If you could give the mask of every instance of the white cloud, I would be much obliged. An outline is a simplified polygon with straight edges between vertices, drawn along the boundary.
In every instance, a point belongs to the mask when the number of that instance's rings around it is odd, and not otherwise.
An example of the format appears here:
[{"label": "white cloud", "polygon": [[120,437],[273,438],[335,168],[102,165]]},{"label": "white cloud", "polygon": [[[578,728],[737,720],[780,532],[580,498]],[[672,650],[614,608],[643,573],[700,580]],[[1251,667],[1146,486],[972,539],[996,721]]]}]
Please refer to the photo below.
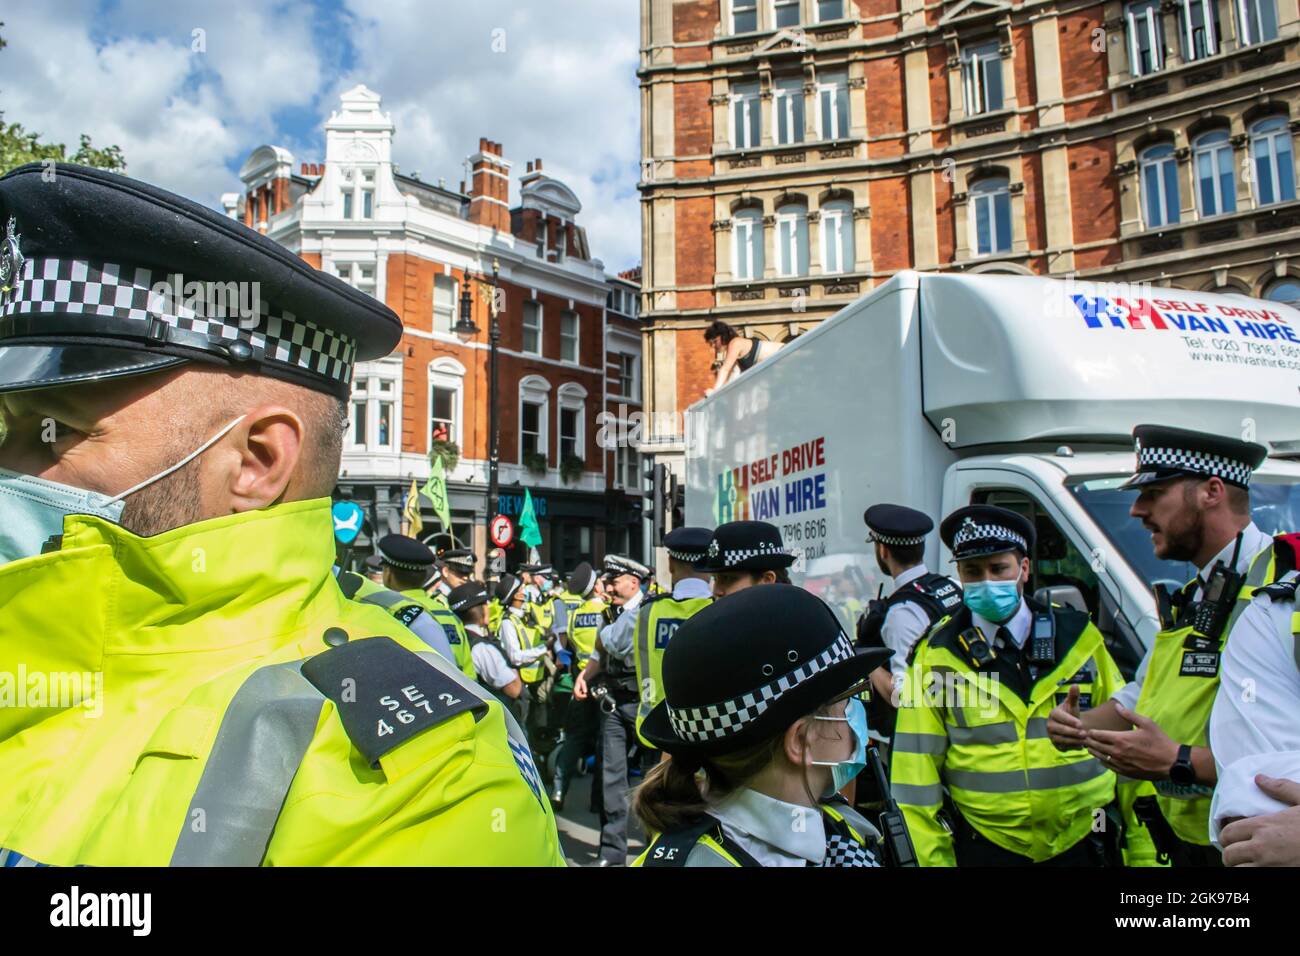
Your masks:
[{"label": "white cloud", "polygon": [[640,261],[639,201],[635,189],[639,151],[639,102],[636,75],[639,15],[636,0],[422,0],[346,0],[342,11],[302,2],[155,0],[96,6],[74,0],[13,5],[4,12],[6,47],[0,54],[0,88],[5,118],[74,148],[83,131],[98,145],[118,144],[127,156],[130,173],[215,206],[221,193],[239,188],[234,172],[253,149],[266,142],[288,146],[302,162],[323,159],[323,123],[343,90],[361,82],[380,93],[397,126],[394,156],[403,169],[455,187],[481,135],[501,141],[517,175],[532,157],[543,157],[547,173],[569,184],[585,205],[578,221],[588,229],[592,250],[612,272]]}]

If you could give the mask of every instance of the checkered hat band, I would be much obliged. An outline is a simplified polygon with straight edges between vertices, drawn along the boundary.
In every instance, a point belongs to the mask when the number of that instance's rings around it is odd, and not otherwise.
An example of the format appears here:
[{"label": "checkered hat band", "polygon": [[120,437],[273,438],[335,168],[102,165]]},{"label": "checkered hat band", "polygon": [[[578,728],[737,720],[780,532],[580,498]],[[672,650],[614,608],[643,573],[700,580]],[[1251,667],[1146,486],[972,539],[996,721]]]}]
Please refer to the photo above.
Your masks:
[{"label": "checkered hat band", "polygon": [[1248,485],[1253,471],[1249,464],[1209,453],[1172,448],[1142,447],[1137,452],[1139,470],[1174,469],[1202,474],[1242,485]]},{"label": "checkered hat band", "polygon": [[419,571],[425,571],[431,567],[427,564],[419,564],[412,562],[408,562],[397,560],[381,552],[380,556],[383,563],[402,570]]},{"label": "checkered hat band", "polygon": [[[248,344],[259,361],[290,367],[341,382],[349,382],[358,346],[354,339],[277,309],[259,297],[243,298],[236,283],[202,282],[203,294],[189,300],[184,283],[177,301],[171,275],[107,262],[53,258],[25,259],[19,280],[0,311],[0,317],[48,314],[77,314],[139,324],[141,338],[147,337],[155,320],[185,334],[175,339],[185,345],[226,346],[238,340]],[[241,302],[256,309],[256,315],[240,316]],[[164,295],[153,292],[154,286],[165,284],[170,291]]]},{"label": "checkered hat band", "polygon": [[953,546],[954,551],[963,545],[975,541],[990,539],[1009,541],[1015,544],[1023,551],[1028,552],[1029,548],[1026,540],[1022,535],[1006,527],[993,524],[969,524],[960,528],[954,537]]},{"label": "checkered hat band", "polygon": [[908,546],[912,545],[923,544],[925,540],[924,536],[918,537],[902,537],[885,535],[872,531],[871,534],[872,540],[877,542],[895,546]]},{"label": "checkered hat band", "polygon": [[788,557],[792,553],[784,547],[767,543],[761,543],[758,548],[748,549],[726,549],[722,550],[723,565],[730,566],[741,563],[751,558],[763,556],[779,556]]},{"label": "checkered hat band", "polygon": [[675,560],[686,562],[694,562],[702,559],[705,555],[704,550],[696,551],[683,551],[668,549],[669,556]]},{"label": "checkered hat band", "polygon": [[841,632],[836,641],[825,650],[796,669],[753,691],[724,702],[699,708],[669,708],[668,713],[671,726],[680,739],[690,742],[703,742],[725,738],[736,734],[746,725],[759,717],[776,701],[787,692],[818,673],[835,664],[853,657],[854,651],[848,637]]}]

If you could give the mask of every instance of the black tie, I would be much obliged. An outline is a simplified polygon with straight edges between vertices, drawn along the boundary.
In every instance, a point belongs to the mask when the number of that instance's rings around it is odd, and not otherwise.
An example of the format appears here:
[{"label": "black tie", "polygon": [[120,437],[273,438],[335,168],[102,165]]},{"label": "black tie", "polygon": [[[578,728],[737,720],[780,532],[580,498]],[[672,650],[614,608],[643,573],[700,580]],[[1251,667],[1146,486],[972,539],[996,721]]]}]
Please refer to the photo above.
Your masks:
[{"label": "black tie", "polygon": [[1022,680],[1026,689],[1033,684],[1032,676],[1028,672],[1024,658],[1023,650],[1017,646],[1009,630],[1004,626],[998,626],[995,638],[995,645],[998,653]]}]

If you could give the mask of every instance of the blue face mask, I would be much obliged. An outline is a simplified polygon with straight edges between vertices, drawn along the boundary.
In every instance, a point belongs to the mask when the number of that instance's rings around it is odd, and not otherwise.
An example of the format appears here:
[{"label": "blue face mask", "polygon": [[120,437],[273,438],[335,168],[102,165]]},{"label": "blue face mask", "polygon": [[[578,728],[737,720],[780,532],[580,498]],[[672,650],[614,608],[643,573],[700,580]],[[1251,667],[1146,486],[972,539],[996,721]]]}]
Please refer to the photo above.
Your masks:
[{"label": "blue face mask", "polygon": [[0,468],[0,565],[41,554],[46,541],[63,532],[64,518],[74,514],[96,516],[113,523],[119,522],[128,496],[158,481],[192,461],[242,421],[242,414],[197,449],[169,468],[113,497],[96,492]]},{"label": "blue face mask", "polygon": [[859,775],[867,767],[867,754],[868,727],[866,711],[862,701],[854,697],[847,700],[844,717],[815,716],[815,720],[841,722],[846,722],[855,737],[855,747],[849,758],[839,761],[809,761],[814,765],[832,767],[832,792],[838,792]]},{"label": "blue face mask", "polygon": [[980,581],[963,585],[963,602],[973,612],[993,623],[1002,623],[1009,619],[1018,609],[1021,599],[1017,581]]}]

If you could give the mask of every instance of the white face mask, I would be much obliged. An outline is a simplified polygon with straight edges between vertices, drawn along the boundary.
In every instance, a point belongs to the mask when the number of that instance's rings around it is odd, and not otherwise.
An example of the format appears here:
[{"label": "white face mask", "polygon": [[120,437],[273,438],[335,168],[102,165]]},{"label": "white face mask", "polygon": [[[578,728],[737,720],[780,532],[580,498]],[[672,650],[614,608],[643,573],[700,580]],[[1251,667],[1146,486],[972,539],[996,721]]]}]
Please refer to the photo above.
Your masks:
[{"label": "white face mask", "polygon": [[516,618],[521,618],[524,613],[524,609],[520,607],[512,606],[509,609],[509,613]]},{"label": "white face mask", "polygon": [[0,468],[0,565],[40,554],[47,541],[62,533],[64,517],[79,514],[96,516],[113,523],[118,522],[125,507],[126,498],[175,472],[196,458],[227,434],[243,419],[241,415],[191,453],[172,466],[112,497],[96,492]]}]

